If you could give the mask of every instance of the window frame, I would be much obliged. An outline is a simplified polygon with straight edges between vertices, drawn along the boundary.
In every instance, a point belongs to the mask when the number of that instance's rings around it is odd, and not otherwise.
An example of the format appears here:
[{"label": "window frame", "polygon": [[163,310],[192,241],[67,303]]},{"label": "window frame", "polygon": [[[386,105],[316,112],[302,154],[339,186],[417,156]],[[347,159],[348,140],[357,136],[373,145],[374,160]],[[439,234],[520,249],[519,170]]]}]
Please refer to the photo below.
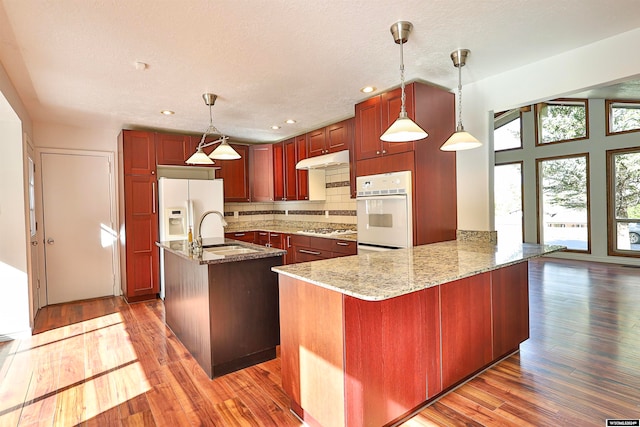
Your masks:
[{"label": "window frame", "polygon": [[523,149],[523,111],[530,111],[532,107],[528,106],[523,108],[509,110],[501,112],[494,114],[494,125],[493,129],[494,133],[498,129],[510,123],[511,121],[516,120],[516,118],[509,120],[502,124],[496,128],[495,125],[496,119],[500,120],[500,117],[508,117],[511,115],[515,115],[514,111],[518,109],[518,117],[517,117],[520,121],[520,146],[516,147],[498,150],[495,149],[495,142],[494,145],[494,153],[499,152],[506,152]]},{"label": "window frame", "polygon": [[[607,252],[608,256],[614,256],[634,258],[640,258],[640,251],[632,251],[617,249],[617,225],[618,221],[615,217],[614,211],[615,207],[615,190],[613,187],[615,181],[612,175],[614,171],[614,156],[618,154],[629,153],[640,153],[640,146],[606,150],[606,166],[607,218]],[[639,222],[637,221],[628,221],[631,222]]]},{"label": "window frame", "polygon": [[583,254],[591,254],[591,217],[590,194],[590,161],[588,152],[582,152],[565,155],[546,157],[536,158],[536,211],[537,233],[537,243],[544,244],[541,240],[543,227],[541,187],[541,165],[544,161],[583,157],[585,158],[586,178],[586,194],[587,216],[587,249],[583,250],[567,248],[564,252],[569,252]]},{"label": "window frame", "polygon": [[[589,121],[589,100],[585,98],[559,98],[557,99],[536,103],[534,107],[534,122],[535,142],[535,146],[547,146],[555,144],[577,141],[589,139],[590,130]],[[543,105],[573,105],[580,103],[584,104],[585,110],[585,136],[576,138],[566,139],[544,143],[540,141],[541,128],[540,130],[541,122],[539,118],[540,110]]]},{"label": "window frame", "polygon": [[609,99],[605,99],[605,135],[608,136],[618,135],[637,132],[640,132],[640,128],[621,131],[611,131],[612,119],[612,108],[613,104],[637,104],[640,108],[640,100],[631,100]]},{"label": "window frame", "polygon": [[[519,164],[520,166],[520,187],[521,185],[520,194],[520,201],[522,217],[521,225],[522,231],[521,229],[522,241],[524,244],[525,240],[525,221],[524,198],[525,198],[524,191],[524,160],[519,160],[517,161],[513,161],[498,163],[494,163],[494,168],[500,166],[514,165]],[[494,224],[495,222],[495,207],[494,209]],[[494,195],[494,207],[495,205],[495,193]],[[507,150],[500,150],[503,151],[509,151]]]}]

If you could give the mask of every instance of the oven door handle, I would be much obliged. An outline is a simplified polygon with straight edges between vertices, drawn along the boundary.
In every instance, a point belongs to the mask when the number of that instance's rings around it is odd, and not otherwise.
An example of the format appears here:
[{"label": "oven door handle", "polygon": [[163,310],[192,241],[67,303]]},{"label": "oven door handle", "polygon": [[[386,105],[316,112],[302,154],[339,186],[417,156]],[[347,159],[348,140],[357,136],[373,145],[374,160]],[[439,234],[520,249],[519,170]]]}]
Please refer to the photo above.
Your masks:
[{"label": "oven door handle", "polygon": [[360,196],[356,197],[356,201],[361,200],[377,200],[382,199],[386,200],[393,199],[400,199],[404,200],[408,197],[407,196],[406,194],[402,195],[397,194],[399,195],[382,195],[364,196]]}]

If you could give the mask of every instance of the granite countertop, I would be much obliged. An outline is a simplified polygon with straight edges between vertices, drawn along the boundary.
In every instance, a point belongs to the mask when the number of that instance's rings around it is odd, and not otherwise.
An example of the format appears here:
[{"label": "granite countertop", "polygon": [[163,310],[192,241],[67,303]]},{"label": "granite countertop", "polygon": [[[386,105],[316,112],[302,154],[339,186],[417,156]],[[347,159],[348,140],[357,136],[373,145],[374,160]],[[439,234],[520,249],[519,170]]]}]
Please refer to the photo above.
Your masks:
[{"label": "granite countertop", "polygon": [[565,246],[549,246],[533,244],[498,244],[458,241],[450,241],[401,249],[274,267],[273,271],[329,289],[364,300],[376,301],[388,299],[510,265],[547,254],[565,249]]},{"label": "granite countertop", "polygon": [[188,248],[188,242],[184,240],[165,242],[156,242],[157,246],[167,251],[177,255],[183,258],[192,260],[201,264],[214,264],[243,261],[247,260],[280,256],[286,254],[285,250],[257,245],[246,242],[225,238],[205,238],[203,241],[203,247],[211,246],[232,245],[255,250],[255,252],[227,255],[220,255],[203,250],[202,254],[196,255],[190,252]]},{"label": "granite countertop", "polygon": [[305,235],[297,232],[302,230],[316,228],[323,228],[327,227],[337,229],[351,229],[354,233],[335,235],[315,235],[312,237],[316,237],[356,241],[357,239],[357,233],[355,224],[343,224],[314,222],[292,221],[264,220],[266,221],[252,221],[230,222],[225,228],[225,233],[234,232],[259,231],[264,231],[287,234],[296,234]]}]

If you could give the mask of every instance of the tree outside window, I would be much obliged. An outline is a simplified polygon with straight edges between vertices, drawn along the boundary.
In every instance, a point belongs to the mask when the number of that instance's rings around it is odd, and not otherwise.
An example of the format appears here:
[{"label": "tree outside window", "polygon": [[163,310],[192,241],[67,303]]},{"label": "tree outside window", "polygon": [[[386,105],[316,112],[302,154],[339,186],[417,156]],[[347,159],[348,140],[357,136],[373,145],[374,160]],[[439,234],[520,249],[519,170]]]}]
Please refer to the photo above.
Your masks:
[{"label": "tree outside window", "polygon": [[587,100],[556,100],[537,104],[535,108],[536,126],[536,145],[540,145],[552,143],[571,141],[588,138],[588,105]]},{"label": "tree outside window", "polygon": [[607,151],[607,171],[609,179],[609,209],[611,221],[610,227],[609,255],[640,256],[640,149],[613,150]]},{"label": "tree outside window", "polygon": [[589,230],[588,167],[588,154],[582,154],[575,156],[541,159],[537,160],[539,206],[540,221],[539,226],[540,242],[546,244],[561,245],[566,246],[568,250],[590,252]]},{"label": "tree outside window", "polygon": [[630,132],[640,131],[640,102],[636,101],[618,101],[606,100],[607,120],[607,135]]}]

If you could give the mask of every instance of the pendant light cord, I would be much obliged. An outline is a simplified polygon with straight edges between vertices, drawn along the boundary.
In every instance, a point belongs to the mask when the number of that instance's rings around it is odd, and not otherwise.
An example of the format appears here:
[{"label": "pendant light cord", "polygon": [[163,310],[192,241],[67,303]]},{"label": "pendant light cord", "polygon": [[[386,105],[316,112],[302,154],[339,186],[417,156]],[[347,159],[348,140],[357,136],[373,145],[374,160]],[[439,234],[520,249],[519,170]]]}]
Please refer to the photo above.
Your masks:
[{"label": "pendant light cord", "polygon": [[401,36],[400,38],[400,66],[401,88],[401,108],[400,117],[406,117],[405,99],[406,101],[405,88],[404,61],[403,58],[403,41]]},{"label": "pendant light cord", "polygon": [[457,127],[456,131],[463,131],[462,118],[462,113],[461,115],[462,107],[462,94],[461,73],[461,69],[463,65],[464,64],[460,63],[457,68],[458,68],[458,120]]}]

